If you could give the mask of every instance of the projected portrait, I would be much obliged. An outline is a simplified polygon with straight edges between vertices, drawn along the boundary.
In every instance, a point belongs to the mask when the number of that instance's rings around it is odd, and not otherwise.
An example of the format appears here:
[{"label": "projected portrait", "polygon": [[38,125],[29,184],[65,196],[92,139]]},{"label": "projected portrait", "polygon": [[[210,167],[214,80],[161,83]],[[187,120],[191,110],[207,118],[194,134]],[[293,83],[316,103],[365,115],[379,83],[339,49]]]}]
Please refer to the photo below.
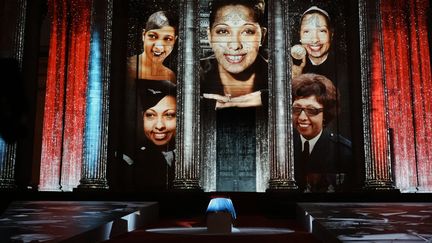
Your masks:
[{"label": "projected portrait", "polygon": [[340,112],[335,118],[332,123],[327,124],[334,130],[348,138],[351,138],[350,106],[350,79],[348,76],[348,54],[347,49],[346,22],[347,24],[344,8],[346,4],[342,1],[336,1],[325,3],[318,2],[314,3],[299,1],[293,1],[290,16],[292,17],[290,21],[291,44],[292,44],[290,51],[292,68],[291,72],[293,78],[305,73],[313,73],[323,75],[333,82],[337,89],[340,97],[339,108]]},{"label": "projected portrait", "polygon": [[137,190],[164,190],[169,188],[174,166],[174,146],[176,127],[176,87],[178,20],[178,2],[174,0],[155,1],[151,0],[129,0],[128,5],[128,23],[127,50],[125,63],[126,67],[123,99],[124,103],[122,114],[123,128],[121,133],[122,141],[122,156],[120,162],[127,172],[125,175],[129,175],[130,179],[127,184],[133,184],[132,189]]},{"label": "projected portrait", "polygon": [[207,29],[207,38],[213,54],[201,60],[201,91],[205,99],[214,100],[216,109],[220,109],[230,107],[252,107],[261,106],[263,102],[262,97],[263,92],[267,92],[267,61],[260,52],[260,48],[265,39],[267,29],[264,26],[264,17],[265,4],[263,0],[259,1],[243,1],[239,0],[233,1],[210,1],[209,27]]},{"label": "projected portrait", "polygon": [[330,78],[334,77],[329,73],[331,69],[331,59],[328,59],[333,33],[329,15],[326,11],[315,6],[312,6],[304,12],[300,20],[300,45],[294,46],[291,51],[292,56],[297,60],[301,60],[301,63],[296,62],[292,64],[293,72],[293,77],[295,77],[302,73],[317,73],[322,74]]},{"label": "projected portrait", "polygon": [[133,181],[135,189],[141,190],[144,189],[150,189],[165,190],[170,188],[174,176],[175,156],[176,113],[176,85],[168,81],[159,81],[139,80],[138,88],[138,92],[141,103],[141,116],[142,132],[139,137],[138,151],[136,154],[136,159],[132,165],[133,171]]},{"label": "projected portrait", "polygon": [[128,76],[132,78],[150,80],[168,80],[174,83],[176,82],[175,73],[164,64],[165,59],[170,55],[173,50],[177,37],[177,21],[172,13],[165,11],[157,11],[149,16],[142,31],[142,52],[128,58]]},{"label": "projected portrait", "polygon": [[295,175],[296,181],[301,190],[305,192],[333,192],[346,190],[349,184],[347,175],[352,164],[352,152],[351,143],[349,140],[328,128],[327,125],[338,115],[338,92],[332,81],[322,75],[314,74],[302,74],[292,79],[292,116],[294,131]]},{"label": "projected portrait", "polygon": [[208,1],[202,0],[200,5],[206,7],[201,12],[203,20],[201,24],[201,52],[200,69],[201,101],[202,146],[206,148],[203,157],[206,164],[206,170],[205,175],[209,175],[205,180],[209,182],[206,186],[209,190],[232,191],[256,191],[257,179],[261,173],[256,169],[262,157],[257,149],[257,142],[262,134],[267,134],[263,130],[267,121],[266,112],[268,104],[268,62],[265,53],[267,28],[266,3],[262,0],[226,0]]}]

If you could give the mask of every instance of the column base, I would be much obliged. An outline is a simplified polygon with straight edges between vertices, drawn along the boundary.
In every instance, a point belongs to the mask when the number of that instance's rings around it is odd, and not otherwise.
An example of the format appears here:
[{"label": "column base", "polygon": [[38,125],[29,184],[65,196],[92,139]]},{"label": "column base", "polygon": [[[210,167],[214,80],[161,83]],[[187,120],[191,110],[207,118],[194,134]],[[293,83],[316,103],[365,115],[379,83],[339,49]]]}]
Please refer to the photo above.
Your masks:
[{"label": "column base", "polygon": [[267,191],[296,191],[298,190],[298,186],[296,184],[294,180],[280,179],[270,179],[269,184],[269,189],[268,187]]},{"label": "column base", "polygon": [[17,188],[16,183],[15,185],[15,180],[13,179],[0,179],[0,190],[16,190]]},{"label": "column base", "polygon": [[84,179],[86,180],[81,180],[80,183],[77,188],[74,189],[74,191],[91,191],[108,190],[109,188],[108,184],[106,180],[92,180]]},{"label": "column base", "polygon": [[393,184],[392,181],[386,180],[367,180],[364,185],[363,190],[368,191],[384,191],[395,192],[399,192],[399,188],[398,190]]},{"label": "column base", "polygon": [[179,190],[196,191],[202,191],[202,190],[199,184],[198,180],[186,179],[177,179],[173,181],[173,190]]}]

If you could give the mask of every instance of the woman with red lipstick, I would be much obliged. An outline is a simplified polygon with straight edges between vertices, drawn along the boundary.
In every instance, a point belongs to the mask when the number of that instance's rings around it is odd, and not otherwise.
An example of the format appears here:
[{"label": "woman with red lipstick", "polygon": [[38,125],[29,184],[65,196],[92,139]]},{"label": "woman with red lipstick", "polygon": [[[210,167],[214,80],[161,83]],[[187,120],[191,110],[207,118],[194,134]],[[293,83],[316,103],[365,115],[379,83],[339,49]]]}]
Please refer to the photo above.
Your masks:
[{"label": "woman with red lipstick", "polygon": [[128,75],[134,79],[157,80],[168,80],[176,84],[176,78],[174,72],[163,63],[173,50],[177,37],[176,32],[177,30],[175,18],[168,12],[164,11],[159,11],[151,14],[146,23],[145,28],[142,33],[143,48],[143,52],[137,56],[129,57],[128,64]]},{"label": "woman with red lipstick", "polygon": [[348,184],[346,175],[352,165],[352,155],[351,142],[345,138],[330,131],[326,126],[337,114],[338,108],[337,104],[338,100],[337,90],[331,81],[322,75],[312,74],[302,74],[293,79],[292,84],[292,97],[293,101],[292,110],[293,127],[295,128],[294,137],[295,173],[295,178],[300,189],[306,192],[333,192],[343,190]]},{"label": "woman with red lipstick", "polygon": [[138,88],[141,101],[142,115],[142,127],[143,135],[136,153],[136,160],[132,163],[133,177],[133,183],[136,190],[165,190],[169,189],[174,178],[175,154],[176,114],[176,86],[169,81],[147,81],[140,83]]}]

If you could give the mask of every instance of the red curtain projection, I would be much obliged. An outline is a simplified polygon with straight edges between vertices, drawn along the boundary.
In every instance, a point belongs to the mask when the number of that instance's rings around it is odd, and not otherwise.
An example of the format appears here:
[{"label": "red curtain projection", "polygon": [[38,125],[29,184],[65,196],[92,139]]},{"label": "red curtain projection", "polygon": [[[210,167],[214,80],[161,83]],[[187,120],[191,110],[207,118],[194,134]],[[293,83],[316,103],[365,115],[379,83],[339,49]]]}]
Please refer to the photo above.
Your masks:
[{"label": "red curtain projection", "polygon": [[[384,117],[383,97],[375,101],[376,96],[383,93],[381,85],[384,76],[386,82],[389,124],[393,131],[393,155],[396,186],[403,192],[413,192],[417,191],[428,192],[432,191],[432,85],[430,55],[427,27],[427,11],[429,7],[429,0],[383,0],[381,4],[381,12],[382,46],[378,38],[374,38],[372,58],[372,80],[373,112],[378,112]],[[374,114],[372,124],[384,124]],[[380,136],[376,136],[373,142],[380,143]]]},{"label": "red curtain projection", "polygon": [[91,4],[91,0],[70,0],[64,1],[48,0],[48,4],[51,21],[51,31],[49,52],[44,115],[39,191],[56,191],[61,190],[70,191],[79,184],[82,160],[82,151],[85,115],[85,106],[90,38]]}]

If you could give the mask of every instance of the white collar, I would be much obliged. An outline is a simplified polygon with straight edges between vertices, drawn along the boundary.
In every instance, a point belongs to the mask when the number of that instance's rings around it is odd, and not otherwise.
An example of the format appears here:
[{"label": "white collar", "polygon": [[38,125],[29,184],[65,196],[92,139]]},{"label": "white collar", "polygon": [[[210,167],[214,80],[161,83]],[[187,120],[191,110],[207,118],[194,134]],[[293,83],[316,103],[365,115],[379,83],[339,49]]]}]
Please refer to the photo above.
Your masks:
[{"label": "white collar", "polygon": [[310,155],[316,143],[320,137],[322,133],[323,130],[321,130],[319,134],[313,138],[309,140],[308,140],[305,138],[300,134],[300,136],[302,144],[302,150],[303,152],[304,143],[305,141],[309,141],[309,153]]},{"label": "white collar", "polygon": [[314,62],[311,58],[308,57],[313,66],[315,66],[320,65],[326,61],[328,57],[328,52],[324,59],[320,62],[318,63]]}]

